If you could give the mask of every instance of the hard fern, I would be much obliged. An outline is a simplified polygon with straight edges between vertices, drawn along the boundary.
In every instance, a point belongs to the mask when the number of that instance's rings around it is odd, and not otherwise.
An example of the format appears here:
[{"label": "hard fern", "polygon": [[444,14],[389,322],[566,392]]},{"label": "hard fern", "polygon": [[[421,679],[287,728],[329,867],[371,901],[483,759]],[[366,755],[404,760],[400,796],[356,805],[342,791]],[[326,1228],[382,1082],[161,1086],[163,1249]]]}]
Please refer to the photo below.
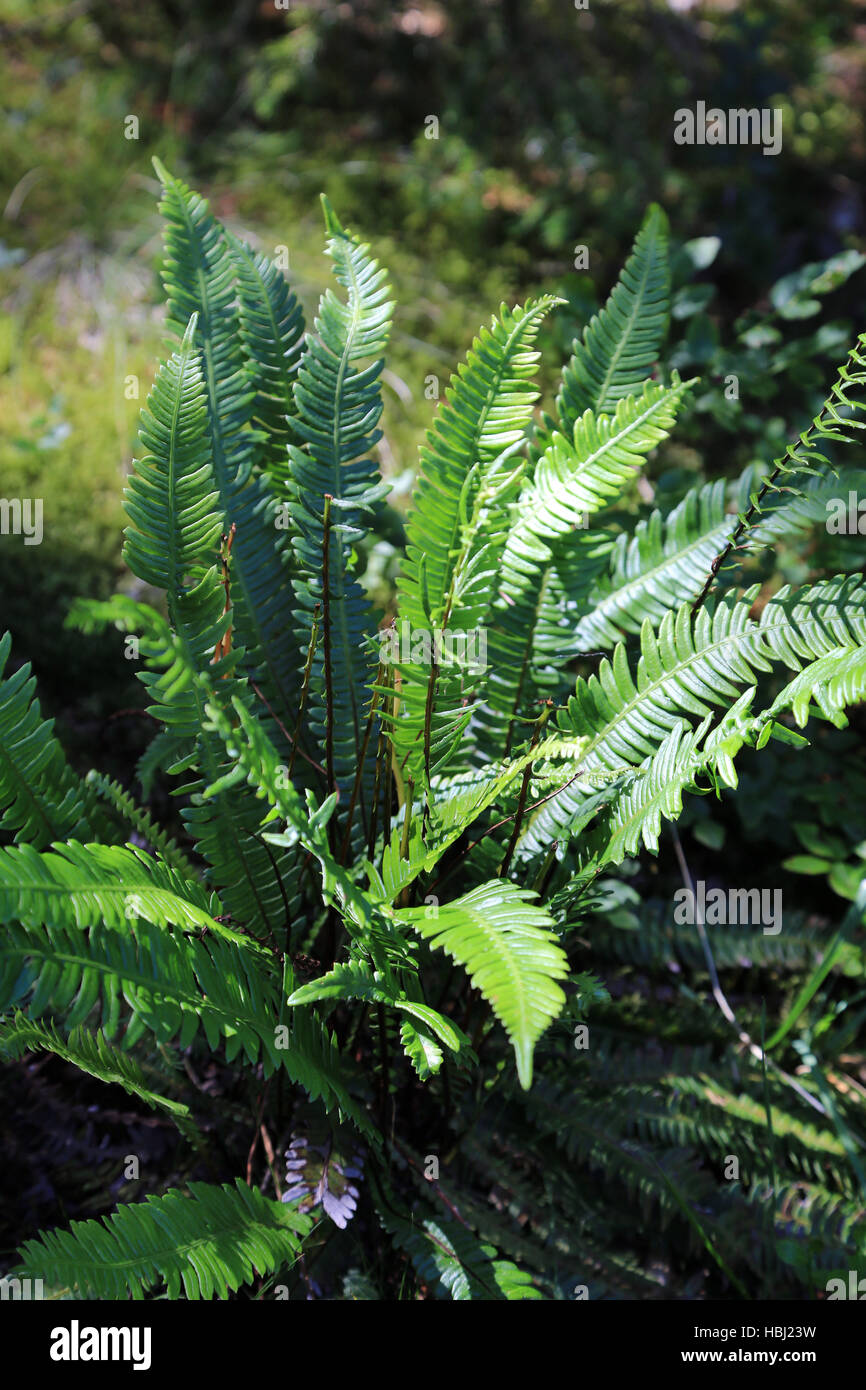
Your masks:
[{"label": "hard fern", "polygon": [[[554,296],[503,309],[457,369],[423,446],[392,637],[410,641],[396,659],[382,646],[358,557],[382,520],[386,489],[374,464],[382,407],[379,385],[393,308],[384,270],[325,204],[326,234],[340,292],[326,290],[311,331],[279,270],[220,225],[203,200],[159,167],[167,229],[164,275],[176,347],[150,392],[127,498],[126,560],[139,580],[163,593],[160,610],[126,596],[75,605],[70,623],[134,633],[157,737],[140,764],[145,781],[164,771],[184,805],[176,839],[104,773],[77,778],[35,703],[28,669],[0,679],[0,1011],[0,1051],[9,1060],[44,1051],[162,1111],[232,1185],[203,1187],[180,1159],[169,1193],[23,1246],[26,1267],[85,1296],[231,1297],[256,1275],[285,1277],[301,1296],[317,1284],[291,1270],[311,1223],[259,1190],[278,1178],[276,1148],[316,1130],[319,1153],[354,1152],[348,1126],[364,1137],[354,1199],[378,1213],[352,1224],[372,1263],[369,1280],[346,1279],[337,1242],[314,1237],[321,1284],[473,1299],[653,1296],[797,1296],[862,1241],[857,1084],[845,1071],[861,1017],[862,899],[834,935],[811,914],[787,914],[784,935],[687,931],[671,921],[662,833],[667,823],[699,824],[691,797],[716,791],[723,816],[747,761],[804,739],[790,727],[818,714],[840,725],[866,688],[866,590],[856,574],[769,592],[747,585],[769,546],[820,521],[830,486],[825,448],[852,436],[864,364],[858,345],[817,421],[768,472],[752,466],[731,487],[702,480],[676,504],[648,513],[633,482],[688,407],[691,383],[656,371],[669,311],[668,231],[663,213],[651,208],[617,287],[576,346],[556,399],[558,419],[536,419],[537,338]],[[487,668],[436,649],[439,628],[487,635]],[[755,992],[740,987],[751,967],[780,1013],[763,1051]],[[718,1004],[727,971],[738,985],[736,1026]],[[612,651],[592,677],[571,669],[596,645]],[[740,1143],[744,1165],[737,1183],[717,1171]],[[592,1053],[574,1056],[579,1031],[591,1027]],[[218,1108],[222,1148],[209,1144]]]}]

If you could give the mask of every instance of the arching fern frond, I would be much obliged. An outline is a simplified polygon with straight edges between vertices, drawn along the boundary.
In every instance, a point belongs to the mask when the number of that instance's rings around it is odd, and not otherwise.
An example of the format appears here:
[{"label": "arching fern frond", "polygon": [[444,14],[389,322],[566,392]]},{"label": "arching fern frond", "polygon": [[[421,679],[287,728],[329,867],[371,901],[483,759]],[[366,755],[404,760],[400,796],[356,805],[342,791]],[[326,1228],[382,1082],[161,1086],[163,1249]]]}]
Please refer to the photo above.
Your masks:
[{"label": "arching fern frond", "polygon": [[388,972],[374,971],[365,961],[350,960],[339,964],[326,975],[296,989],[286,1002],[293,1006],[308,1004],[321,999],[360,999],[370,1003],[382,1003],[410,1016],[410,1020],[435,1036],[454,1053],[468,1046],[468,1040],[461,1030],[434,1009],[408,996]]},{"label": "arching fern frond", "polygon": [[204,939],[150,923],[146,914],[157,915],[146,899],[140,916],[126,919],[123,930],[104,926],[78,927],[71,922],[74,914],[55,907],[51,917],[60,925],[43,926],[36,921],[7,927],[0,978],[0,1008],[21,1007],[33,1019],[48,1012],[69,1028],[81,1025],[98,1006],[101,1029],[112,1040],[123,1023],[123,1048],[130,1048],[148,1031],[162,1044],[187,1048],[202,1030],[212,1051],[224,1044],[228,1063],[244,1056],[250,1064],[261,1062],[266,1078],[281,1069],[328,1110],[338,1108],[375,1144],[377,1135],[349,1086],[348,1069],[333,1038],[308,1011],[281,1023],[280,977],[261,950],[217,923]]},{"label": "arching fern frond", "polygon": [[866,428],[866,420],[857,418],[866,411],[866,399],[862,394],[866,386],[866,332],[851,347],[845,363],[840,366],[836,381],[818,413],[796,440],[789,443],[783,455],[775,461],[740,517],[727,543],[714,559],[703,588],[694,605],[699,607],[708,595],[717,576],[742,545],[750,543],[764,520],[767,509],[783,492],[797,484],[801,475],[835,472],[828,450],[838,443],[860,442],[856,432]]},{"label": "arching fern frond", "polygon": [[[657,748],[681,719],[691,716],[705,717],[716,707],[736,698],[777,662],[799,671],[803,665],[839,648],[861,648],[866,642],[866,588],[856,576],[842,576],[799,590],[783,589],[767,602],[757,623],[749,618],[757,589],[739,598],[724,594],[711,612],[701,609],[694,616],[687,605],[665,615],[657,635],[647,619],[641,633],[641,659],[633,677],[623,646],[618,646],[610,663],[606,659],[588,681],[580,679],[557,723],[564,736],[588,738],[581,760],[587,766],[637,765]],[[566,786],[535,813],[522,839],[524,849],[542,849],[565,830],[581,799],[581,791]]]},{"label": "arching fern frond", "polygon": [[176,925],[188,930],[206,929],[238,943],[246,940],[215,920],[210,909],[219,905],[198,882],[184,879],[173,869],[137,848],[70,841],[40,854],[28,843],[0,850],[0,920],[35,925],[68,923],[85,927],[98,920],[113,930],[124,930],[130,918],[142,915],[158,926]]},{"label": "arching fern frond", "polygon": [[71,1223],[68,1230],[57,1229],[25,1243],[18,1252],[22,1269],[75,1292],[79,1297],[96,1299],[143,1298],[148,1291],[164,1286],[169,1299],[224,1299],[259,1275],[269,1274],[295,1262],[312,1222],[289,1204],[274,1202],[236,1178],[234,1187],[228,1184],[217,1187],[197,1182],[189,1183],[189,1197],[178,1190],[120,1207],[108,1218]]},{"label": "arching fern frond", "polygon": [[82,1028],[73,1028],[66,1039],[55,1029],[28,1018],[18,1010],[9,1021],[0,1020],[0,1058],[5,1060],[21,1057],[31,1052],[48,1051],[107,1084],[116,1084],[155,1109],[162,1109],[181,1120],[189,1118],[189,1106],[154,1091],[149,1085],[138,1063],[128,1054],[109,1043],[102,1032],[90,1033]]},{"label": "arching fern frond", "polygon": [[769,718],[786,709],[791,710],[798,725],[803,728],[814,708],[839,727],[845,727],[848,722],[843,710],[866,699],[866,644],[858,647],[840,646],[811,663],[781,691],[768,712]]},{"label": "arching fern frond", "polygon": [[[738,516],[748,507],[748,499],[758,485],[751,466],[735,484],[735,512],[727,512],[723,479],[691,490],[664,518],[658,510],[637,524],[633,536],[618,535],[611,553],[608,571],[586,592],[575,595],[579,617],[576,628],[563,612],[561,658],[600,646],[611,647],[629,633],[638,633],[645,617],[659,622],[666,611],[698,596],[714,559],[737,526]],[[748,540],[753,550],[805,531],[826,519],[827,501],[842,490],[857,486],[862,475],[847,472],[843,478],[802,477],[801,484],[794,480],[768,500]]]}]

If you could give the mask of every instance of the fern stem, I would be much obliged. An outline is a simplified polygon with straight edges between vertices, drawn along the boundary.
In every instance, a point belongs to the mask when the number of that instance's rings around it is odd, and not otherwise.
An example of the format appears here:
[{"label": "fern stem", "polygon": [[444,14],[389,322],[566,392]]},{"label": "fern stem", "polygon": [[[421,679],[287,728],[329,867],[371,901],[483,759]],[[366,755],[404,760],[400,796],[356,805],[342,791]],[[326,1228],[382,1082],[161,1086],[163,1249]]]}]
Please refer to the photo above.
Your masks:
[{"label": "fern stem", "polygon": [[318,601],[314,608],[312,622],[310,640],[304,669],[302,687],[288,771],[290,780],[293,772],[295,756],[299,748],[302,724],[302,719],[308,695],[313,662],[318,639],[318,629],[320,605]]},{"label": "fern stem", "polygon": [[[524,816],[528,791],[532,773],[532,763],[530,760],[524,770],[513,827],[504,858],[496,876],[504,878],[508,871],[519,836]],[[553,705],[553,701],[548,701],[547,705],[535,723],[530,745],[530,751],[537,745],[541,732],[550,716]]]},{"label": "fern stem", "polygon": [[[354,809],[359,796],[375,715],[379,700],[378,692],[374,691],[364,733],[355,777],[348,809],[340,862],[345,865],[349,846]],[[383,678],[384,666],[380,661],[376,678],[376,686]],[[373,813],[375,817],[375,792]],[[364,820],[362,804],[362,822]]]},{"label": "fern stem", "polygon": [[381,1069],[379,1107],[380,1113],[380,1127],[383,1138],[387,1140],[387,1102],[389,1082],[388,1052],[385,1007],[380,1003],[377,1007],[377,1012],[379,1032],[380,1062]]},{"label": "fern stem", "polygon": [[260,1137],[264,1107],[270,1085],[270,1079],[265,1082],[259,1096],[257,1113],[255,1119],[254,1135],[248,1152],[246,1166],[246,1182],[248,1187],[252,1187],[252,1167],[253,1161]]},{"label": "fern stem", "polygon": [[552,873],[556,862],[556,840],[550,843],[544,860],[533,884],[533,891],[541,898]]},{"label": "fern stem", "polygon": [[431,779],[431,745],[432,721],[436,687],[439,674],[439,667],[434,655],[432,662],[425,701],[423,736],[424,773],[425,777],[425,794],[422,827],[422,837],[426,829],[430,815]]},{"label": "fern stem", "polygon": [[288,771],[289,778],[291,778],[296,750],[300,751],[302,758],[325,778],[326,774],[325,769],[298,746],[296,738],[290,734],[257,684],[251,680],[250,685],[257,696],[263,703],[279,729],[292,747],[292,751]]},{"label": "fern stem", "polygon": [[[388,760],[388,746],[384,718],[380,723],[377,748],[371,816],[368,841],[368,856],[372,862],[375,851],[379,800],[383,778],[383,769],[386,769]],[[384,844],[388,840],[390,832],[388,809],[384,799],[388,797],[388,782],[387,769],[384,775],[383,820],[383,830]],[[390,673],[386,673],[382,684],[390,685]],[[385,697],[386,706],[385,713],[389,712],[387,708],[389,697]]]},{"label": "fern stem", "polygon": [[[516,812],[504,817],[482,832],[457,858],[452,866],[429,887],[431,892],[452,877],[459,866],[483,840],[514,819]],[[566,782],[523,809],[527,812],[534,811],[544,804],[563,793],[579,778],[585,774],[585,769],[581,766]]]},{"label": "fern stem", "polygon": [[334,702],[331,639],[330,587],[330,536],[332,495],[325,493],[324,498],[322,575],[323,633],[323,659],[326,709],[326,731],[325,735],[327,791],[329,795],[336,789],[334,766]]},{"label": "fern stem", "polygon": [[[409,860],[409,848],[411,819],[414,791],[414,784],[411,777],[408,782],[408,789],[404,804],[404,819],[402,831],[400,854],[401,859],[405,861]],[[406,908],[409,904],[411,886],[407,884],[402,890],[399,899],[399,906]]]},{"label": "fern stem", "polygon": [[[740,518],[726,545],[713,561],[702,589],[692,606],[693,615],[703,605],[722,566],[733,552],[739,548],[743,537],[752,526],[756,516],[761,514],[762,504],[768,492],[776,489],[777,480],[784,474],[797,471],[794,465],[805,462],[800,450],[805,451],[805,459],[813,456],[810,447],[813,436],[837,438],[827,426],[827,421],[836,424],[845,423],[836,411],[839,404],[850,405],[842,390],[849,378],[849,368],[852,364],[864,365],[858,349],[866,343],[866,335],[861,335],[856,346],[851,348],[845,363],[839,370],[837,380],[821,410],[793,444],[789,443],[783,455],[777,460],[747,509]],[[848,384],[866,385],[866,374],[861,374]],[[822,454],[818,456],[826,463]]]},{"label": "fern stem", "polygon": [[[765,1050],[753,1041],[749,1034],[741,1027],[721,987],[714,959],[701,912],[697,909],[695,921],[710,980],[713,997],[726,1020],[737,1033],[740,1042],[747,1047],[752,1057],[763,1065],[767,1064],[811,1107],[827,1119],[827,1111],[818,1099],[812,1095],[792,1077],[767,1056]],[[676,855],[685,885],[697,903],[691,876],[683,851],[676,825],[671,823],[671,831]]]}]

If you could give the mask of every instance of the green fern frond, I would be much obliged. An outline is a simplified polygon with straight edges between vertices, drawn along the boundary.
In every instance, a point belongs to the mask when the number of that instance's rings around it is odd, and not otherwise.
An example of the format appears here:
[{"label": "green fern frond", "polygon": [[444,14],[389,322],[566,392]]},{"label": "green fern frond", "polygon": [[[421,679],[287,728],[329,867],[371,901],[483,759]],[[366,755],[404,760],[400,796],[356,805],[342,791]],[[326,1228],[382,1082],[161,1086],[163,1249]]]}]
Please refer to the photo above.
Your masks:
[{"label": "green fern frond", "polygon": [[827,653],[810,664],[781,691],[768,712],[768,717],[773,717],[783,710],[790,709],[798,725],[803,728],[814,708],[839,727],[845,727],[847,723],[844,710],[866,699],[866,645],[857,647],[841,646]]},{"label": "green fern frond", "polygon": [[323,999],[360,999],[369,1003],[382,1003],[408,1014],[413,1022],[422,1026],[427,1033],[435,1034],[444,1045],[455,1053],[468,1046],[468,1040],[461,1030],[434,1009],[411,998],[384,972],[372,970],[364,961],[350,960],[336,966],[328,974],[297,989],[288,997],[288,1004],[294,1006],[307,1004]]},{"label": "green fern frond", "polygon": [[[420,452],[420,473],[407,525],[407,543],[398,593],[400,627],[413,635],[453,629],[467,645],[485,620],[491,587],[500,562],[509,502],[526,464],[509,460],[523,445],[538,392],[531,383],[539,356],[533,347],[542,319],[558,300],[544,296],[512,311],[503,307],[489,330],[483,328],[449,386]],[[402,772],[420,789],[429,790],[432,777],[446,767],[465,735],[472,712],[472,702],[480,673],[454,646],[448,655],[422,650],[410,663],[395,663],[400,685],[398,703],[382,714]]]},{"label": "green fern frond", "polygon": [[514,1049],[519,1080],[525,1090],[532,1084],[532,1057],[535,1043],[565,1003],[565,996],[557,981],[568,975],[568,963],[551,928],[554,923],[546,911],[532,903],[533,893],[504,881],[492,881],[439,908],[431,918],[424,907],[396,910],[395,919],[412,927],[435,948],[441,948],[464,968],[505,1029]]},{"label": "green fern frond", "polygon": [[165,258],[163,274],[167,297],[169,326],[180,336],[193,314],[198,315],[194,343],[201,350],[213,476],[226,531],[234,524],[237,529],[231,557],[231,591],[236,644],[245,651],[245,668],[261,685],[283,721],[290,724],[297,691],[297,671],[302,658],[293,641],[291,586],[274,541],[278,501],[264,473],[251,474],[261,436],[252,426],[256,390],[244,363],[234,264],[223,229],[210,212],[207,202],[154,161],[163,189],[161,209],[165,222]]},{"label": "green fern frond", "polygon": [[19,1058],[29,1052],[48,1051],[107,1084],[117,1084],[155,1109],[163,1109],[179,1119],[187,1119],[190,1114],[188,1106],[154,1091],[148,1084],[142,1070],[133,1058],[110,1044],[101,1032],[92,1034],[79,1027],[73,1028],[67,1038],[63,1038],[54,1028],[38,1023],[17,1010],[11,1020],[0,1020],[0,1058],[7,1059]]},{"label": "green fern frond", "polygon": [[560,430],[567,435],[588,408],[599,414],[613,414],[620,401],[636,393],[651,374],[668,327],[670,287],[668,220],[662,209],[653,203],[648,210],[631,253],[603,309],[586,326],[581,341],[575,342],[572,358],[564,370],[560,392],[556,404]]},{"label": "green fern frond", "polygon": [[[388,490],[370,453],[380,439],[381,395],[379,381],[393,307],[386,275],[364,245],[344,230],[329,205],[324,199],[328,246],[337,279],[346,292],[345,304],[329,288],[321,298],[315,334],[308,334],[294,390],[296,412],[291,422],[290,462],[295,558],[294,588],[300,645],[306,649],[314,626],[320,635],[312,663],[310,724],[328,767],[329,791],[351,785],[363,756],[363,732],[371,642],[376,628],[368,601],[354,573],[353,549],[365,534],[367,523]],[[370,790],[364,766],[359,786],[362,817]]]},{"label": "green fern frond", "polygon": [[240,238],[225,234],[234,265],[237,285],[240,330],[247,374],[256,392],[253,408],[254,423],[263,435],[259,457],[273,484],[275,497],[282,502],[288,498],[288,448],[291,438],[289,419],[294,413],[294,388],[303,347],[304,317],[300,303],[276,265],[266,255],[258,254]]},{"label": "green fern frond", "polygon": [[90,829],[84,791],[80,780],[68,765],[62,749],[53,732],[53,721],[42,718],[29,663],[10,675],[3,676],[11,651],[11,636],[6,632],[0,639],[0,831],[13,837],[16,842],[25,841],[39,849],[52,841],[87,833]]},{"label": "green fern frond", "polygon": [[165,863],[169,865],[185,878],[193,880],[196,876],[196,870],[171,836],[156,822],[146,809],[138,804],[133,796],[122,787],[120,783],[92,770],[85,779],[86,787],[111,805],[123,822],[141,835]]},{"label": "green fern frond", "polygon": [[796,487],[801,475],[836,472],[828,450],[838,443],[860,443],[856,431],[866,429],[866,420],[856,418],[866,412],[866,397],[852,397],[852,391],[866,389],[866,334],[860,334],[847,359],[839,368],[836,381],[818,413],[796,440],[788,444],[784,454],[773,463],[756,492],[751,496],[749,506],[739,517],[737,525],[723,550],[716,556],[695,606],[702,604],[718,575],[723,570],[730,557],[745,545],[752,544],[770,506],[783,492]]},{"label": "green fern frond", "polygon": [[[665,518],[657,510],[636,526],[633,536],[619,535],[612,546],[608,571],[586,592],[574,594],[570,607],[579,614],[576,627],[564,603],[560,619],[560,661],[590,648],[613,646],[627,634],[638,633],[646,616],[658,623],[668,609],[698,597],[714,559],[733,533],[755,487],[754,469],[749,467],[735,485],[735,514],[726,510],[724,481],[720,480],[691,490]],[[749,547],[756,550],[801,532],[826,520],[826,502],[843,488],[856,487],[862,475],[848,471],[842,479],[817,477],[789,480],[788,486],[768,500],[749,538]]]},{"label": "green fern frond", "polygon": [[28,843],[0,850],[0,919],[34,925],[71,923],[83,928],[98,920],[114,931],[123,931],[131,917],[142,915],[158,926],[176,925],[188,930],[208,930],[240,944],[246,939],[215,920],[210,910],[219,905],[198,882],[183,879],[174,869],[134,847],[68,841],[40,854]]},{"label": "green fern frond", "polygon": [[542,1295],[534,1285],[531,1276],[508,1260],[498,1259],[495,1247],[481,1243],[468,1227],[452,1220],[424,1219],[417,1223],[400,1217],[392,1210],[386,1210],[383,1205],[379,1207],[380,1221],[399,1247],[409,1255],[419,1280],[440,1292],[439,1296],[448,1296],[456,1301],[541,1299]]},{"label": "green fern frond", "polygon": [[269,1199],[237,1178],[234,1185],[215,1187],[196,1182],[189,1184],[189,1197],[175,1189],[162,1196],[149,1195],[144,1202],[122,1206],[108,1218],[71,1223],[69,1230],[54,1230],[24,1244],[18,1251],[22,1269],[57,1285],[75,1290],[80,1297],[96,1299],[143,1298],[147,1292],[164,1285],[168,1298],[223,1299],[254,1279],[295,1263],[312,1222],[289,1205]]},{"label": "green fern frond", "polygon": [[420,454],[420,472],[408,521],[406,557],[398,587],[399,614],[418,630],[447,625],[451,616],[449,600],[456,573],[462,530],[466,526],[480,489],[494,464],[521,443],[530,424],[538,390],[531,384],[540,355],[533,347],[542,318],[556,302],[548,295],[510,311],[504,304],[489,330],[483,327],[446,391]]},{"label": "green fern frond", "polygon": [[613,417],[585,412],[574,427],[573,441],[556,433],[538,462],[531,482],[522,490],[515,506],[502,557],[499,589],[492,613],[493,624],[488,639],[489,676],[483,720],[486,731],[482,744],[488,752],[507,753],[513,738],[514,722],[526,712],[529,696],[539,683],[535,676],[535,634],[558,544],[617,494],[634,475],[645,457],[672,428],[683,397],[693,383],[676,380],[671,388],[647,384],[641,395],[622,398]]},{"label": "green fern frond", "polygon": [[[224,1043],[228,1063],[243,1055],[252,1064],[261,1061],[266,1078],[281,1069],[328,1110],[339,1108],[375,1145],[378,1136],[349,1087],[346,1066],[331,1035],[307,1012],[282,1023],[277,975],[259,949],[217,922],[203,939],[149,923],[148,915],[161,915],[145,898],[140,916],[124,920],[123,931],[114,926],[74,926],[74,912],[54,905],[52,916],[59,925],[43,926],[35,916],[24,925],[8,924],[0,976],[0,1008],[25,1007],[29,1017],[50,1013],[70,1027],[82,1024],[97,1005],[100,1011],[100,1026],[108,1039],[114,1038],[124,1020],[123,1047],[130,1048],[148,1031],[161,1043],[188,1047],[201,1029],[214,1052]],[[26,911],[33,897],[25,890],[17,899]],[[91,895],[101,903],[105,894]]]},{"label": "green fern frond", "polygon": [[[842,576],[799,590],[783,589],[767,602],[757,623],[749,618],[757,590],[750,590],[741,598],[723,595],[711,612],[701,608],[695,615],[687,605],[666,614],[656,635],[647,619],[641,633],[641,657],[634,677],[623,646],[618,646],[611,662],[603,661],[597,675],[579,681],[558,723],[563,736],[588,739],[581,761],[586,767],[638,765],[657,748],[680,720],[694,715],[703,720],[718,705],[736,699],[776,662],[798,671],[804,664],[839,648],[861,648],[866,640],[866,589],[857,576]],[[542,849],[564,832],[583,795],[579,789],[563,785],[563,790],[535,812],[522,839],[525,849]]]},{"label": "green fern frond", "polygon": [[216,571],[212,569],[194,586],[184,590],[174,599],[175,632],[155,610],[121,595],[105,603],[77,603],[69,619],[86,630],[110,622],[141,633],[140,650],[151,668],[139,676],[154,701],[147,710],[165,724],[170,739],[155,751],[169,750],[174,759],[170,770],[179,773],[194,767],[199,775],[179,790],[189,793],[192,803],[183,809],[182,815],[231,914],[256,932],[285,933],[287,909],[294,901],[297,871],[286,855],[272,855],[261,839],[262,805],[247,787],[226,788],[218,797],[205,798],[204,787],[217,783],[226,771],[224,742],[209,728],[205,708],[211,672],[227,697],[242,686],[230,676],[237,654],[234,650],[214,665],[211,645],[225,634],[227,620],[223,592]]},{"label": "green fern frond", "polygon": [[125,532],[124,559],[135,574],[146,583],[166,591],[170,608],[189,575],[213,563],[223,523],[209,459],[208,422],[205,389],[197,350],[194,345],[198,317],[194,312],[184,330],[181,347],[160,369],[141,415],[140,443],[147,452],[137,459],[125,495],[125,509],[132,524]]}]

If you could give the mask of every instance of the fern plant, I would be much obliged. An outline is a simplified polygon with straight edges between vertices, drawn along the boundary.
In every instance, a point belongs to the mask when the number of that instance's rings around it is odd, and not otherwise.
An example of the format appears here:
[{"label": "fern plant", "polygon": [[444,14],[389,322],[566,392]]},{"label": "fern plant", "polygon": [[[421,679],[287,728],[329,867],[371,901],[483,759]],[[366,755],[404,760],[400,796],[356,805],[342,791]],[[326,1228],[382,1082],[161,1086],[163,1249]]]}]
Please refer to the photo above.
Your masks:
[{"label": "fern plant", "polygon": [[[737,788],[737,761],[779,743],[792,758],[811,714],[841,724],[866,687],[866,585],[859,576],[825,577],[771,594],[742,582],[752,554],[819,521],[839,446],[861,430],[866,335],[855,343],[818,416],[766,471],[698,485],[668,514],[627,522],[638,475],[687,409],[696,383],[658,372],[670,309],[669,232],[663,211],[651,207],[611,299],[576,341],[551,413],[538,412],[539,332],[559,301],[549,295],[499,312],[455,371],[423,445],[393,611],[374,610],[359,557],[388,497],[373,455],[381,435],[381,376],[393,309],[386,273],[325,202],[325,232],[337,288],[326,290],[310,328],[280,270],[220,224],[205,201],[159,165],[166,228],[164,274],[172,348],[148,397],[126,495],[125,564],[161,601],[79,601],[69,620],[84,632],[111,626],[135,638],[156,735],[138,766],[139,790],[72,769],[6,636],[0,642],[0,1051],[7,1061],[46,1051],[166,1115],[178,1128],[183,1182],[112,1214],[26,1239],[14,1267],[82,1297],[227,1297],[244,1287],[303,1296],[352,1287],[468,1300],[659,1295],[646,1223],[671,1239],[669,1285],[733,1297],[808,1289],[864,1248],[857,1087],[837,1084],[828,1000],[862,967],[863,889],[825,952],[833,923],[789,922],[780,941],[672,927],[670,904],[628,890],[643,851],[655,853],[690,797]],[[654,978],[685,971],[678,1023],[653,1026],[636,997],[612,987],[636,961]],[[718,976],[741,968],[746,951],[753,971],[785,975],[764,1044],[750,993],[735,1018]],[[160,827],[145,804],[156,777],[168,781],[180,802],[177,825]],[[212,1099],[196,1073],[206,1058],[220,1073],[221,1144]]]}]

